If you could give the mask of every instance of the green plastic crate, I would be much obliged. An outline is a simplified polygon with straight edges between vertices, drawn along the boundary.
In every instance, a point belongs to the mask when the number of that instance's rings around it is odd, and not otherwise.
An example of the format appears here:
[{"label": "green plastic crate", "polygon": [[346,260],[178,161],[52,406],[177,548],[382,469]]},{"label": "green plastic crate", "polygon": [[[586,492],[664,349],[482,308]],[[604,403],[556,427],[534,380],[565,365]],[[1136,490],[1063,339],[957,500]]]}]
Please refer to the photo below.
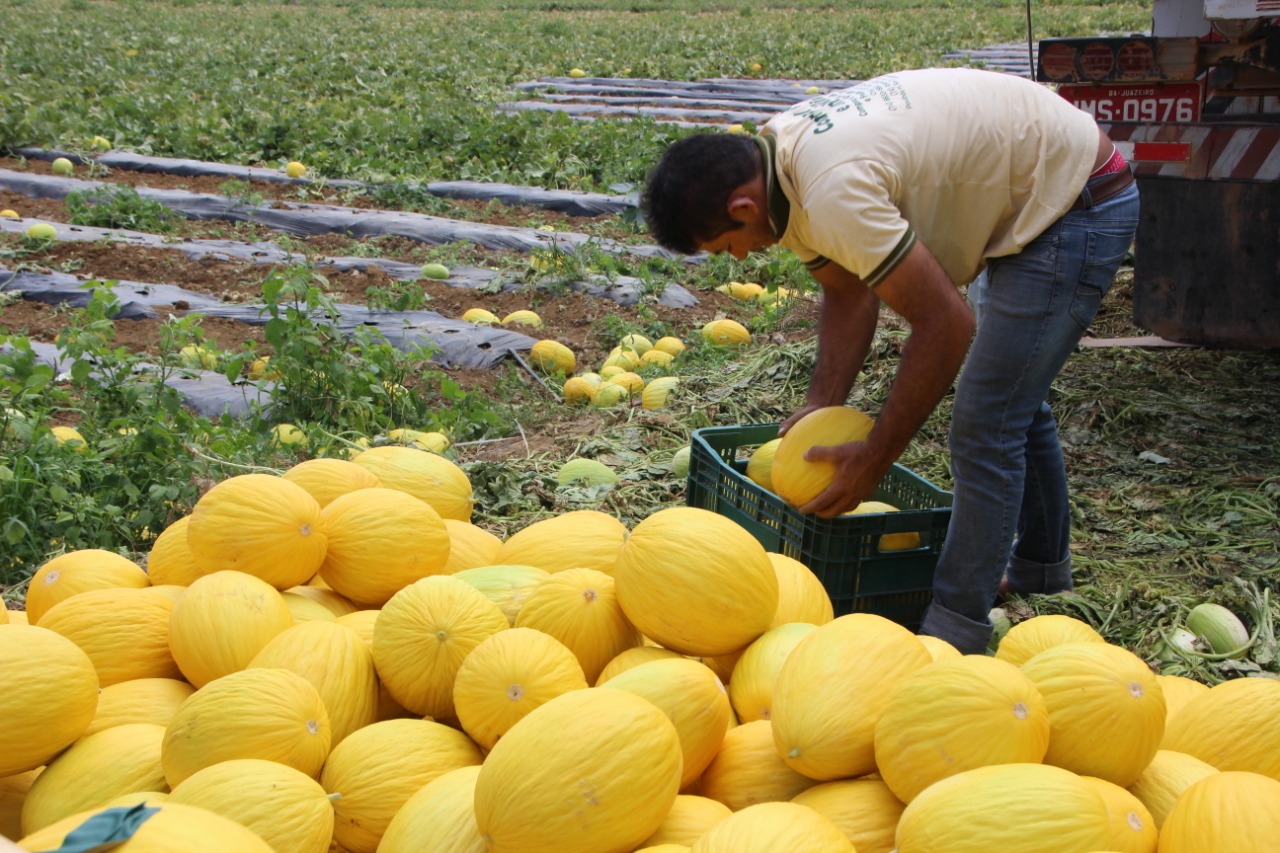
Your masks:
[{"label": "green plastic crate", "polygon": [[[901,511],[826,519],[802,514],[746,477],[746,451],[777,437],[777,424],[703,428],[692,435],[686,503],[730,518],[752,534],[768,551],[796,558],[816,574],[828,592],[837,616],[855,612],[875,612],[915,631],[931,598],[933,574],[950,520],[952,495],[896,463],[871,498],[893,505]],[[920,535],[920,547],[907,550],[881,552],[878,546],[881,535],[914,531]]]}]

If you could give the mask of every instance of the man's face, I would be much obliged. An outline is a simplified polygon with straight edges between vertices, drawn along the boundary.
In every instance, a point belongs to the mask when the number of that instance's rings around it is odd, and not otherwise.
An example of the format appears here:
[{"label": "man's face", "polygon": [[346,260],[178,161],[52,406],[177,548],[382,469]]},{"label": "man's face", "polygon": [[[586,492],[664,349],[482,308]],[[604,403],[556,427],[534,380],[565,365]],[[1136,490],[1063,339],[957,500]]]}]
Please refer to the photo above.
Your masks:
[{"label": "man's face", "polygon": [[746,222],[739,228],[725,232],[712,240],[699,244],[700,249],[712,254],[726,252],[739,260],[744,260],[750,252],[762,250],[777,243],[777,239],[773,234],[766,219]]}]

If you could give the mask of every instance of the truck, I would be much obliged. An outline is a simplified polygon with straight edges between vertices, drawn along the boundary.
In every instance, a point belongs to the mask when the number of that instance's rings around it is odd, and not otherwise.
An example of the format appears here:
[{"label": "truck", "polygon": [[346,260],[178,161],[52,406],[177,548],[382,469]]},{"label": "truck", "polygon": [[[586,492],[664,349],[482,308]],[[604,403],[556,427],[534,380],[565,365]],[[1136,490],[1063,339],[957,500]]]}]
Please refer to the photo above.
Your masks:
[{"label": "truck", "polygon": [[1134,250],[1133,313],[1135,324],[1170,341],[1234,349],[1272,349],[1280,344],[1280,0],[1154,0],[1151,34],[1040,40],[1035,72],[1039,81],[1056,85],[1058,94],[1093,115],[1133,166],[1143,201]]}]

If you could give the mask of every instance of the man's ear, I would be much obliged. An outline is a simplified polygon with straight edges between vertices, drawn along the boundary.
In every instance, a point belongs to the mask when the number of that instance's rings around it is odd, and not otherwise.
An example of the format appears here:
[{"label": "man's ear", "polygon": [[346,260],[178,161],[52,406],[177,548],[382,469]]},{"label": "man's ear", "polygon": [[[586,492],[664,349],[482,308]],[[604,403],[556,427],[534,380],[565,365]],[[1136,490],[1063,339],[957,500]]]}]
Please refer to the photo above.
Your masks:
[{"label": "man's ear", "polygon": [[738,222],[745,224],[757,221],[763,211],[755,196],[744,188],[733,191],[729,198],[727,208],[730,218]]}]

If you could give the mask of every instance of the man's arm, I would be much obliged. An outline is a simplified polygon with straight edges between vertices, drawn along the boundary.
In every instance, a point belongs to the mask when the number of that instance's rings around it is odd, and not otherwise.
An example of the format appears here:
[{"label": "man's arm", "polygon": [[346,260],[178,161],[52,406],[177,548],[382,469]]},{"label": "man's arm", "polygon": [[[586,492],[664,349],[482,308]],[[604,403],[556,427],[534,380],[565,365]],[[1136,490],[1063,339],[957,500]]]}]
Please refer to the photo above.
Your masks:
[{"label": "man's arm", "polygon": [[779,430],[780,436],[803,416],[818,408],[844,404],[868,353],[879,316],[880,300],[862,281],[835,262],[829,262],[811,273],[822,287],[823,295],[819,319],[816,363],[804,407],[781,424]]},{"label": "man's arm", "polygon": [[889,396],[867,441],[811,449],[805,457],[812,461],[831,461],[838,470],[833,485],[799,511],[830,518],[852,509],[873,492],[950,387],[962,366],[975,328],[974,316],[945,272],[923,242],[917,242],[910,252],[876,289],[875,294],[906,320],[911,327]]}]

